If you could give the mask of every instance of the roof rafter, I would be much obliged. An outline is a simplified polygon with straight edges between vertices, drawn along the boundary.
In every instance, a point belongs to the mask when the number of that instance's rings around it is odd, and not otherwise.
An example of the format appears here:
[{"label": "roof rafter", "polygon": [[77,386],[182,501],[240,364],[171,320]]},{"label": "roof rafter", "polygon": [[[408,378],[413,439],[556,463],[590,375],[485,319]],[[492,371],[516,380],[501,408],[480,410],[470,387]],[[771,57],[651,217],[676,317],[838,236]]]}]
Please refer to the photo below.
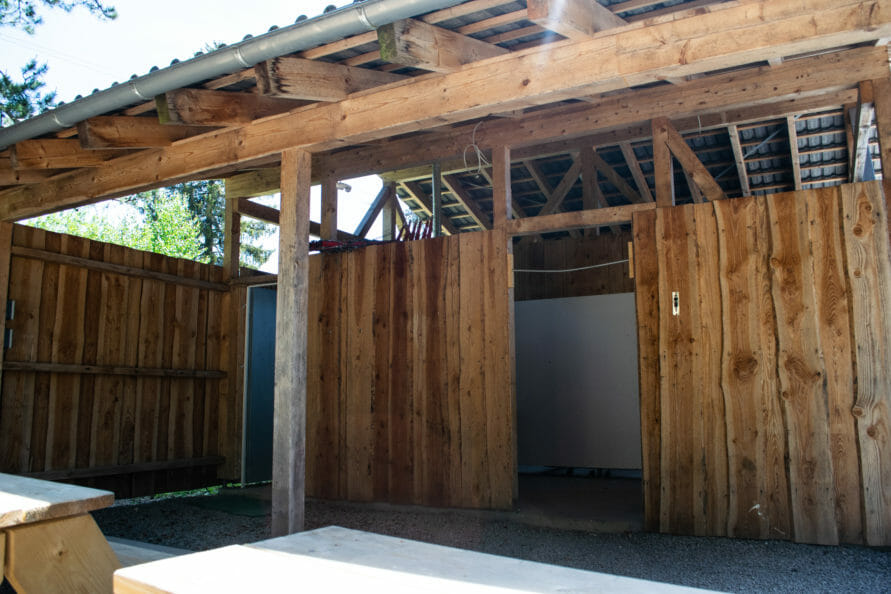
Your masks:
[{"label": "roof rafter", "polygon": [[415,19],[407,19],[379,27],[378,32],[381,59],[388,62],[443,73],[453,72],[466,64],[510,53],[506,49],[445,29]]},{"label": "roof rafter", "polygon": [[598,32],[627,25],[629,23],[595,0],[527,0],[528,20],[570,39],[576,39],[588,37]]},{"label": "roof rafter", "polygon": [[[541,69],[536,58],[540,47],[471,64],[451,74],[414,79],[410,85],[364,93],[333,104],[321,104],[178,142],[166,149],[150,149],[106,162],[94,171],[60,175],[45,183],[2,192],[0,219],[9,220],[140,189],[172,180],[206,175],[211,171],[248,163],[298,146],[317,152],[481,117],[495,110],[504,111],[519,106],[548,103],[645,84],[668,75],[688,75],[747,64],[777,54],[789,55],[869,41],[891,35],[891,0],[752,0],[741,3],[722,3],[701,14],[638,27],[626,27],[588,40],[550,45],[546,50],[550,61],[561,67]],[[659,38],[657,47],[645,41]],[[725,43],[732,31],[734,43]]]},{"label": "roof rafter", "polygon": [[405,76],[373,70],[292,57],[281,57],[258,64],[255,68],[258,89],[261,95],[311,101],[339,101],[356,92],[405,80]]}]

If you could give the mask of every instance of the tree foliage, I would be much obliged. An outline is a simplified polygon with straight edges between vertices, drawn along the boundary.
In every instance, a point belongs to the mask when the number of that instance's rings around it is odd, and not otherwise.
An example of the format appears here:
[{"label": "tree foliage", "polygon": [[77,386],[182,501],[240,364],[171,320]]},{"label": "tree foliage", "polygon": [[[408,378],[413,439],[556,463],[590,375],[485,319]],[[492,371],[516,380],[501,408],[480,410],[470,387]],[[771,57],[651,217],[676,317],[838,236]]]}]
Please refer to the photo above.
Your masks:
[{"label": "tree foliage", "polygon": [[119,201],[123,207],[104,212],[92,207],[83,207],[30,219],[27,224],[51,231],[68,234],[170,256],[206,262],[198,222],[191,214],[180,196],[158,190],[141,194],[142,199],[153,204],[152,216],[146,216],[124,201]]},{"label": "tree foliage", "polygon": [[[47,65],[34,59],[21,68],[21,79],[16,79],[14,74],[0,70],[0,127],[8,126],[54,107],[56,100],[55,92],[43,92],[46,85],[43,79],[47,71]],[[83,7],[102,19],[113,19],[118,16],[114,7],[106,6],[97,0],[0,0],[0,27],[13,27],[33,35],[36,26],[42,23],[41,9],[56,8],[69,12],[78,7]]]},{"label": "tree foliage", "polygon": [[57,8],[69,12],[78,7],[84,7],[91,13],[101,18],[114,20],[117,16],[116,8],[110,6],[106,6],[97,0],[0,0],[0,26],[12,26],[33,35],[36,26],[43,22],[40,12],[40,8]]}]

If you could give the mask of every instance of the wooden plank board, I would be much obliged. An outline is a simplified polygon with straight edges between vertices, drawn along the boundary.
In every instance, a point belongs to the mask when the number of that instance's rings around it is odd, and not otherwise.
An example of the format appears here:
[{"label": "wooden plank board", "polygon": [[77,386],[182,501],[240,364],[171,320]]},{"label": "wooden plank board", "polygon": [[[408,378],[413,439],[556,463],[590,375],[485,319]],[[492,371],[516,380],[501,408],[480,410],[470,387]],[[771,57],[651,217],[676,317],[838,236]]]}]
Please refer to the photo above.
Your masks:
[{"label": "wooden plank board", "polygon": [[484,422],[487,412],[484,390],[483,316],[485,308],[478,278],[479,271],[485,266],[482,241],[485,233],[475,233],[463,238],[461,249],[460,311],[461,329],[460,343],[461,355],[461,381],[460,388],[463,478],[462,505],[470,507],[484,507],[490,491],[490,472],[487,445],[487,428]]},{"label": "wooden plank board", "polygon": [[[37,340],[37,361],[51,361],[53,342],[53,329],[55,325],[60,266],[47,262],[43,267],[42,288],[39,307],[39,332]],[[32,436],[31,470],[35,471],[48,469],[47,456],[49,444],[50,375],[46,374],[37,374],[35,385],[34,412]],[[61,248],[61,235],[41,231],[35,234],[36,242],[42,243],[47,250],[58,252]]]},{"label": "wooden plank board", "polygon": [[844,245],[841,232],[840,199],[838,189],[818,189],[806,194],[809,238],[812,246],[812,272],[814,279],[817,318],[826,376],[829,436],[836,518],[839,541],[845,543],[863,543],[859,464],[857,450],[857,434],[854,419],[851,413],[855,399],[851,321],[849,312],[850,300],[846,284]]},{"label": "wooden plank board", "polygon": [[389,375],[395,371],[400,365],[389,359],[392,316],[392,304],[390,296],[393,251],[399,245],[389,244],[374,250],[376,275],[373,300],[375,313],[371,329],[375,353],[373,378],[374,382],[371,410],[372,446],[373,458],[371,470],[372,498],[379,501],[386,500],[390,484],[389,464],[390,428],[389,418],[391,393],[388,389],[390,382]]},{"label": "wooden plank board", "polygon": [[52,482],[6,474],[0,474],[0,529],[19,525],[61,518],[84,513],[109,506],[113,503],[114,497],[111,492],[73,485]]},{"label": "wooden plank board", "polygon": [[[37,357],[40,316],[41,284],[43,277],[43,264],[18,258],[11,258],[7,298],[16,302],[17,317],[8,324],[13,333],[13,344],[3,355],[4,363],[7,369],[2,378],[2,393],[0,397],[0,469],[7,472],[26,472],[30,470],[31,460],[33,423],[35,399],[35,373],[27,372],[9,373],[8,366],[10,361],[34,361]],[[19,243],[42,242],[45,233],[33,229],[17,226],[10,240]]]},{"label": "wooden plank board", "polygon": [[661,486],[661,411],[659,396],[660,363],[659,352],[659,320],[661,316],[659,294],[659,274],[656,233],[656,210],[635,214],[633,224],[635,259],[635,295],[637,322],[638,364],[642,449],[642,469],[645,528],[651,532],[659,529]]},{"label": "wooden plank board", "polygon": [[769,284],[767,255],[763,240],[769,234],[763,205],[751,198],[714,202],[718,225],[721,297],[724,334],[722,350],[722,384],[727,428],[729,493],[727,535],[737,537],[788,538],[791,533],[786,473],[776,471],[785,467],[785,450],[781,424],[782,415],[775,397],[777,393],[775,331],[772,306],[763,298],[753,299],[748,296],[761,294]]},{"label": "wooden plank board", "polygon": [[817,322],[815,288],[812,281],[813,265],[807,229],[809,225],[806,203],[802,195],[791,193],[766,198],[770,229],[771,292],[777,318],[778,370],[779,385],[787,443],[790,498],[794,539],[798,542],[821,544],[838,544],[830,439],[827,389],[823,372],[825,366]]},{"label": "wooden plank board", "polygon": [[[65,265],[60,268],[58,295],[52,342],[52,361],[65,363],[81,363],[83,355],[87,288],[87,270]],[[80,392],[80,376],[56,374],[50,378],[49,418],[47,441],[47,465],[48,469],[75,468],[78,430],[78,403]],[[62,239],[62,250],[68,254],[83,257],[88,257],[89,246],[86,240],[65,235]]]},{"label": "wooden plank board", "polygon": [[856,418],[863,489],[864,531],[866,543],[872,546],[888,546],[891,541],[891,439],[886,428],[891,424],[891,350],[887,338],[891,333],[891,293],[891,260],[889,256],[887,210],[880,188],[876,183],[841,186],[844,242],[848,267],[847,281],[850,288],[854,346],[856,350],[856,399],[852,412]]},{"label": "wooden plank board", "polygon": [[397,244],[390,260],[389,290],[390,302],[390,313],[389,360],[392,367],[387,384],[384,388],[389,396],[388,441],[389,462],[387,479],[391,496],[398,500],[406,500],[409,488],[408,478],[413,471],[413,414],[412,409],[414,389],[414,331],[412,310],[413,298],[412,272],[414,268],[414,243]]},{"label": "wooden plank board", "polygon": [[463,453],[461,395],[460,391],[462,374],[460,341],[461,333],[460,303],[461,295],[460,282],[462,241],[450,239],[446,244],[447,249],[444,254],[445,261],[443,265],[446,270],[445,301],[446,323],[444,339],[446,348],[445,359],[447,367],[447,413],[448,425],[443,437],[447,440],[448,462],[448,477],[449,491],[447,495],[448,506],[456,506],[460,504],[464,482],[463,473]]},{"label": "wooden plank board", "polygon": [[694,421],[690,411],[696,408],[692,359],[699,347],[696,341],[700,338],[693,326],[699,322],[698,295],[695,247],[689,238],[695,234],[692,205],[658,210],[656,225],[656,238],[659,270],[659,302],[665,304],[677,303],[676,312],[663,312],[659,320],[660,384],[659,388],[661,415],[661,463],[660,532],[693,534],[696,511],[694,501],[694,468],[695,462]]},{"label": "wooden plank board", "polygon": [[698,335],[692,356],[694,407],[694,442],[699,451],[694,450],[695,461],[693,474],[695,514],[694,519],[694,533],[702,535],[726,535],[727,526],[728,477],[727,472],[727,443],[724,404],[721,391],[721,351],[723,336],[721,295],[720,291],[717,224],[713,208],[705,205],[694,207],[696,268],[699,319],[693,326]]}]

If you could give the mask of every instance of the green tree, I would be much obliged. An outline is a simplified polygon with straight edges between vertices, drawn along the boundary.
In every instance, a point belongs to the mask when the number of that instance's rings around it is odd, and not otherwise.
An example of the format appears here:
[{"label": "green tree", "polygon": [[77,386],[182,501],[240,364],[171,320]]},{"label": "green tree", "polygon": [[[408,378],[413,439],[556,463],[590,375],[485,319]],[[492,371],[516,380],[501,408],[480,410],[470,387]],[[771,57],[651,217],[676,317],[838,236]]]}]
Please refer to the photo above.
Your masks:
[{"label": "green tree", "polygon": [[[223,261],[225,234],[224,230],[225,210],[224,183],[219,180],[201,180],[179,184],[157,191],[163,194],[174,194],[180,196],[186,209],[197,222],[203,257],[208,262],[221,265]],[[242,219],[242,231],[241,264],[258,269],[267,261],[272,251],[261,247],[257,242],[273,233],[273,226],[257,221]],[[155,204],[151,198],[155,193],[145,193],[123,199],[148,218],[155,217]]]},{"label": "green tree", "polygon": [[[56,97],[55,92],[44,92],[46,85],[43,79],[47,71],[46,64],[38,63],[35,58],[21,68],[21,79],[16,80],[11,73],[0,71],[0,127],[9,126],[55,106]],[[0,27],[13,27],[33,35],[36,26],[42,23],[40,10],[44,8],[56,8],[69,12],[79,6],[104,19],[113,19],[118,16],[114,7],[106,6],[97,0],[0,0]]]},{"label": "green tree", "polygon": [[55,232],[64,233],[175,257],[206,262],[198,221],[191,214],[181,196],[175,193],[156,190],[140,194],[140,199],[152,205],[152,215],[145,215],[128,203],[131,199],[122,202],[125,211],[112,214],[98,212],[94,207],[84,207],[47,215],[26,221],[29,225]]}]

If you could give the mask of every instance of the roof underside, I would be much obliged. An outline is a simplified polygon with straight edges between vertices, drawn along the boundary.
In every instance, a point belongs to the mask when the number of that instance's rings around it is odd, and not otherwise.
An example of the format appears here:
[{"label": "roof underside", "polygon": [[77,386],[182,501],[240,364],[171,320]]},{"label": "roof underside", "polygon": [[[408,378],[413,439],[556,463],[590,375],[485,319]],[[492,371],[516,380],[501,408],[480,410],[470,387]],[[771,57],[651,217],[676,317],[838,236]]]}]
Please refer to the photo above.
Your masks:
[{"label": "roof underside", "polygon": [[[867,167],[882,175],[874,119],[841,103],[857,100],[856,85],[847,84],[848,92],[834,86],[823,101],[809,96],[772,111],[736,104],[733,111],[712,109],[674,122],[689,147],[728,198],[830,186],[849,181],[858,146],[869,155]],[[87,122],[51,136],[26,141],[0,153],[0,202],[22,190],[99,166],[108,161],[296,109],[311,109],[318,101],[298,98],[278,81],[264,83],[254,67],[202,82],[190,88],[207,92],[186,106],[175,92],[163,99],[132,105],[108,115],[117,117],[111,123]],[[560,211],[583,210],[585,175],[595,175],[594,198],[599,208],[652,200],[655,193],[652,135],[644,117],[614,127],[609,121],[578,134],[571,130],[542,142],[525,143],[514,155],[511,174],[514,205],[519,216],[535,216],[556,193],[563,194]],[[813,59],[820,51],[794,56],[779,55],[726,69],[662,79],[616,91],[508,109],[503,112],[388,138],[376,142],[420,147],[456,135],[435,158],[443,160],[443,209],[451,233],[476,230],[492,225],[491,163],[487,147],[477,143],[476,135],[566,113],[571,115],[626,96],[629,101],[702,88],[705,80],[725,81],[736,73],[767,72]],[[565,38],[541,19],[530,20],[531,1],[474,0],[418,18],[433,27],[483,42],[497,53],[514,53],[562,42]],[[345,177],[375,172],[396,185],[398,197],[422,218],[430,217],[431,159],[419,150],[417,163],[408,156],[356,166],[362,154],[375,155],[381,143],[352,143],[315,155],[327,164],[351,161],[350,167],[330,166]],[[377,33],[371,32],[308,50],[292,57],[413,78],[446,75],[452,68],[416,62],[412,65],[383,60]],[[614,15],[638,27],[696,15],[697,11],[708,11],[723,2],[702,0],[632,1],[600,0]],[[273,154],[189,176],[243,179],[278,166],[280,156]],[[677,203],[700,201],[706,198],[687,170],[675,162],[674,185]],[[17,218],[72,206],[74,198],[35,208],[6,209],[4,218]],[[124,121],[148,126],[141,134],[157,142],[127,143]],[[871,41],[831,48],[834,52],[877,51]],[[165,186],[183,179],[160,179],[141,187]],[[76,201],[87,202],[129,192],[109,192]],[[257,195],[267,188],[260,184],[240,196]],[[592,149],[597,166],[590,170],[591,156],[582,154]],[[663,115],[673,119],[672,107],[667,101]]]}]

